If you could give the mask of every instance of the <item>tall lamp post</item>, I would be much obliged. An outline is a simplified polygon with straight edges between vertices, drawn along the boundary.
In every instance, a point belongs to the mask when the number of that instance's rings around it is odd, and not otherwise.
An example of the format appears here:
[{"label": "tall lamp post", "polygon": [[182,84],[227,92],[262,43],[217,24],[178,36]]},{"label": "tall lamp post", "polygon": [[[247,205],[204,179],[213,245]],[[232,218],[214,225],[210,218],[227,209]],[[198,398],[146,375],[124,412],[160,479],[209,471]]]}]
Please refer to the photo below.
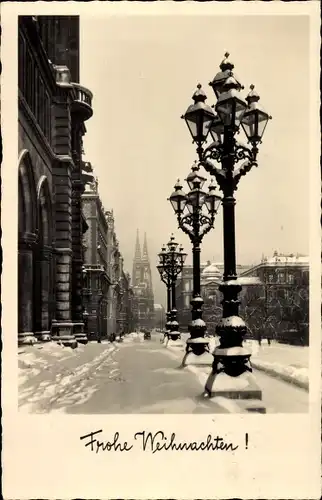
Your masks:
[{"label": "tall lamp post", "polygon": [[166,342],[166,346],[168,345],[170,340],[175,342],[180,338],[179,325],[177,320],[176,297],[176,283],[178,275],[181,273],[187,254],[183,252],[182,246],[177,250],[178,244],[175,240],[174,236],[172,234],[166,248],[164,245],[159,255],[159,264],[157,267],[162,281],[166,284],[167,290],[167,305]]},{"label": "tall lamp post", "polygon": [[195,162],[186,180],[190,189],[186,195],[182,190],[182,186],[179,179],[175,185],[175,190],[171,195],[169,199],[177,217],[179,228],[189,236],[192,244],[193,266],[193,297],[191,301],[192,311],[192,321],[190,327],[190,338],[187,340],[186,351],[182,364],[184,366],[190,364],[210,364],[213,358],[209,352],[209,341],[205,338],[206,324],[202,318],[202,312],[203,300],[201,296],[200,269],[200,248],[203,238],[214,226],[215,216],[221,202],[221,197],[216,194],[216,188],[212,181],[207,192],[203,191],[203,186],[206,180],[199,172],[200,168],[197,162]]},{"label": "tall lamp post", "polygon": [[[243,88],[233,71],[234,65],[229,61],[227,52],[218,72],[210,84],[213,89],[217,99],[214,109],[206,104],[206,95],[199,84],[193,96],[194,103],[186,110],[184,117],[197,149],[199,162],[216,180],[223,194],[224,272],[223,281],[219,288],[223,295],[223,316],[215,329],[220,339],[220,344],[213,353],[214,359],[212,372],[206,384],[206,392],[209,396],[222,395],[233,398],[250,399],[262,399],[262,393],[251,372],[250,360],[251,352],[242,345],[248,327],[238,314],[239,302],[238,295],[242,288],[237,282],[235,236],[235,200],[234,195],[241,177],[257,165],[258,146],[270,117],[259,104],[259,96],[252,84],[245,101],[239,92]],[[249,145],[242,144],[236,137],[241,130],[245,132]],[[204,147],[210,131],[213,141],[211,145]],[[245,161],[238,167],[240,160]],[[242,384],[239,379],[244,379]]]}]

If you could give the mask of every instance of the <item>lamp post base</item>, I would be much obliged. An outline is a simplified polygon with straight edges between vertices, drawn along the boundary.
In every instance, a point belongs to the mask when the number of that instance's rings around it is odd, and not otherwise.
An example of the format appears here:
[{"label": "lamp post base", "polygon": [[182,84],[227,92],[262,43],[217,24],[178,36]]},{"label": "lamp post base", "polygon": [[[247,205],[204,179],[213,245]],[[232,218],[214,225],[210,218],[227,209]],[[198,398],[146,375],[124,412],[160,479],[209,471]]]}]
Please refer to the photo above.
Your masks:
[{"label": "lamp post base", "polygon": [[77,342],[85,345],[88,343],[88,339],[86,334],[84,331],[84,324],[83,322],[79,322],[77,323],[73,323],[73,332]]},{"label": "lamp post base", "polygon": [[198,337],[196,338],[189,338],[187,341],[186,352],[183,359],[182,363],[182,367],[190,365],[199,366],[211,366],[213,362],[213,357],[209,351],[209,341],[203,337]]},{"label": "lamp post base", "polygon": [[183,345],[183,340],[182,342],[181,336],[179,332],[169,332],[165,341],[165,347],[182,347]]},{"label": "lamp post base", "polygon": [[205,386],[205,395],[211,398],[219,396],[231,399],[256,400],[262,400],[262,392],[255,379],[254,375],[250,372],[246,372],[236,377],[230,376],[223,372],[216,373],[212,372],[209,376]]},{"label": "lamp post base", "polygon": [[74,335],[62,334],[63,335],[52,336],[52,341],[57,342],[57,343],[62,345],[65,347],[70,347],[73,349],[77,348],[78,347],[78,343]]},{"label": "lamp post base", "polygon": [[165,344],[168,338],[168,334],[167,332],[163,332],[162,335],[162,337],[160,339],[160,343]]},{"label": "lamp post base", "polygon": [[18,346],[25,345],[33,345],[38,342],[38,340],[35,336],[33,332],[21,332],[23,333],[18,333]]},{"label": "lamp post base", "polygon": [[51,334],[49,330],[47,331],[45,331],[35,332],[35,337],[36,337],[38,341],[43,342],[50,342],[51,340]]}]

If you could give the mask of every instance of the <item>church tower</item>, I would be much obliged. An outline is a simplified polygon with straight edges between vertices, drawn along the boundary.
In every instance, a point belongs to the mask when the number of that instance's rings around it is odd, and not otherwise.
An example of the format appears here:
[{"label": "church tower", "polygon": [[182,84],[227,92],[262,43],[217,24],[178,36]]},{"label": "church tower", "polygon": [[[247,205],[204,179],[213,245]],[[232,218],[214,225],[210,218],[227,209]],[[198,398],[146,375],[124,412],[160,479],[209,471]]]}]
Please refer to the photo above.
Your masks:
[{"label": "church tower", "polygon": [[134,286],[138,285],[141,281],[141,251],[139,239],[139,231],[137,228],[137,234],[136,238],[135,251],[133,262],[132,275],[132,285]]},{"label": "church tower", "polygon": [[147,287],[147,289],[153,293],[152,290],[153,290],[152,285],[152,278],[150,264],[148,253],[146,234],[145,232],[144,234],[144,240],[142,257],[141,261],[142,273],[142,281],[146,283]]},{"label": "church tower", "polygon": [[138,327],[150,329],[154,328],[154,298],[152,282],[152,276],[150,262],[148,253],[148,249],[146,233],[144,235],[143,250],[141,254],[141,249],[139,236],[139,232],[137,229],[134,257],[133,261],[132,282],[136,306]]}]

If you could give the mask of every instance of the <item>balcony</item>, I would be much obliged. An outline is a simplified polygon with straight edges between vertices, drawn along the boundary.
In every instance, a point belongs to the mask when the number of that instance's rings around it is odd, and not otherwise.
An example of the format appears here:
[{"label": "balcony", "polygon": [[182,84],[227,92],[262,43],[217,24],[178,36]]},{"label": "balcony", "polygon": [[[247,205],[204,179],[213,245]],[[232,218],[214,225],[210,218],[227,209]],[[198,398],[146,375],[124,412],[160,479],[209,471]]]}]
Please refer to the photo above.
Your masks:
[{"label": "balcony", "polygon": [[71,83],[74,89],[74,93],[75,97],[72,104],[72,112],[79,115],[79,119],[84,122],[93,116],[92,101],[93,96],[90,90],[84,87],[77,83]]}]

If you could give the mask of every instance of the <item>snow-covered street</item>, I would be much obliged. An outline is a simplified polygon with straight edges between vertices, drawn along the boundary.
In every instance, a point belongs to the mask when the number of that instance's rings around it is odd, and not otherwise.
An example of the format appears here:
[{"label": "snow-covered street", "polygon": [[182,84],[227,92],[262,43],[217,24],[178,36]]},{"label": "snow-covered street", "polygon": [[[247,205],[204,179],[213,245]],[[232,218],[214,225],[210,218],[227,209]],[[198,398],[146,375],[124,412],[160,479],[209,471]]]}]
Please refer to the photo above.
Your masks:
[{"label": "snow-covered street", "polygon": [[[19,351],[19,407],[21,411],[41,413],[56,411],[67,413],[226,413],[238,411],[238,405],[223,398],[215,398],[208,402],[200,400],[206,380],[211,371],[211,366],[179,368],[184,354],[184,342],[178,347],[165,347],[160,342],[160,334],[153,332],[151,340],[144,340],[142,334],[130,334],[120,343],[101,343],[91,342],[74,350],[53,343],[27,347]],[[308,354],[306,349],[275,344],[259,346],[250,342],[253,350],[253,363],[255,378],[262,391],[267,413],[299,413],[308,411],[308,391],[287,382],[277,374],[277,367],[282,367],[284,371],[291,367],[298,372],[307,370]],[[276,368],[269,374],[256,369],[256,363],[263,363]],[[211,339],[211,349],[215,347],[216,339]]]}]

